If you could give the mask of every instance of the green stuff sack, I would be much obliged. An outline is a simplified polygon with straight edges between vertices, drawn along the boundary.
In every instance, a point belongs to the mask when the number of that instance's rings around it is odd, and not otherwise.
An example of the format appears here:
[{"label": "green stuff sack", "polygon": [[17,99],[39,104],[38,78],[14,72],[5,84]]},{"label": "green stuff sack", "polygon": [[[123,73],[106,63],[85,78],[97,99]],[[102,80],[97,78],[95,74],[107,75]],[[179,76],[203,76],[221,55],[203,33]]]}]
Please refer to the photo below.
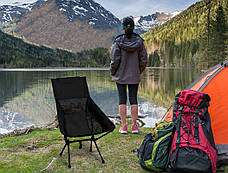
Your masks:
[{"label": "green stuff sack", "polygon": [[155,128],[152,129],[152,132],[147,134],[144,138],[144,139],[137,152],[137,156],[138,156],[141,167],[149,171],[159,172],[160,171],[164,171],[167,167],[169,162],[170,150],[173,137],[173,135],[174,123],[172,122],[161,121],[156,124]]}]

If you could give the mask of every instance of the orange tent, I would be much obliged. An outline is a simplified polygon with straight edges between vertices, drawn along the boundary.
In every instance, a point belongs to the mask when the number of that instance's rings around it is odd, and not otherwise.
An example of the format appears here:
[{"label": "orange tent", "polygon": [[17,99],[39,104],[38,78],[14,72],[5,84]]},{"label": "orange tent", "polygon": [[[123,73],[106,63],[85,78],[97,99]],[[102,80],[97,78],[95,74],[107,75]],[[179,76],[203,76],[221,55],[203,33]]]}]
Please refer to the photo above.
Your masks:
[{"label": "orange tent", "polygon": [[[209,112],[211,119],[211,124],[216,146],[218,150],[219,158],[219,159],[223,160],[224,159],[228,159],[228,66],[228,61],[225,62],[217,65],[213,67],[203,74],[189,86],[185,89],[188,90],[196,90],[205,93],[209,95],[211,99],[209,108]],[[165,122],[166,121],[172,121],[173,111],[173,109],[170,109],[166,114],[164,117]]]}]

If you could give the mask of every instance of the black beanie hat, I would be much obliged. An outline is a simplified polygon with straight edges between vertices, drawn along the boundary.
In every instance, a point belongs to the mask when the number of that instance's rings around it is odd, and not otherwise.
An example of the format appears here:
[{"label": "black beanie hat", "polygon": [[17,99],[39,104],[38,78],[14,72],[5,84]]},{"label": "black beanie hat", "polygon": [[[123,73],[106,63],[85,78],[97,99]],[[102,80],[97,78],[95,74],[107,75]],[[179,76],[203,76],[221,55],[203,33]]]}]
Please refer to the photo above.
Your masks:
[{"label": "black beanie hat", "polygon": [[133,31],[134,27],[134,22],[132,18],[130,17],[125,17],[124,19],[123,17],[123,22],[122,23],[123,29],[132,29]]}]

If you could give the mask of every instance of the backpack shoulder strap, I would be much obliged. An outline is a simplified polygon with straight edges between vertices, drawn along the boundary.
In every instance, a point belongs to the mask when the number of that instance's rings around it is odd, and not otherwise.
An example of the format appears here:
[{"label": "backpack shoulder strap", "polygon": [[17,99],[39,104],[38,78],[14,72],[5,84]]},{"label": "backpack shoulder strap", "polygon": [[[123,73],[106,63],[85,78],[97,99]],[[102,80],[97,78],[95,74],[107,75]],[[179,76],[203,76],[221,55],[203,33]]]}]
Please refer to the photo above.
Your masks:
[{"label": "backpack shoulder strap", "polygon": [[194,119],[195,123],[194,129],[195,127],[194,132],[194,136],[196,140],[196,144],[200,144],[199,141],[200,140],[199,137],[199,109],[195,107],[195,121]]},{"label": "backpack shoulder strap", "polygon": [[178,112],[179,113],[178,116],[176,124],[177,137],[176,142],[176,147],[178,147],[180,142],[180,132],[181,122],[182,124],[181,119],[182,111],[184,107],[185,106],[181,105]]}]

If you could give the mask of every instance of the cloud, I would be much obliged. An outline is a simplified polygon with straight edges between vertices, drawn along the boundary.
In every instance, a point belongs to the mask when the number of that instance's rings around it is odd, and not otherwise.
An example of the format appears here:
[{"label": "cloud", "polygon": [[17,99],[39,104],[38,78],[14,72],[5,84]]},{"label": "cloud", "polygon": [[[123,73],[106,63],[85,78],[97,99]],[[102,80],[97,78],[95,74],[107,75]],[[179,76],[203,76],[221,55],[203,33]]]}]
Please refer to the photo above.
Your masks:
[{"label": "cloud", "polygon": [[[135,17],[137,16],[141,16],[155,13],[156,12],[165,12],[167,13],[186,9],[188,7],[194,3],[201,0],[93,0],[96,2],[100,4],[120,19],[124,18],[122,17],[130,16],[130,15]],[[35,0],[0,0],[0,5],[13,3],[14,2],[26,2],[37,1]]]},{"label": "cloud", "polygon": [[99,3],[115,15],[121,19],[122,18],[130,15],[135,17],[136,16],[152,14],[156,12],[164,12],[168,13],[185,9],[194,3],[201,0],[189,0],[185,1],[181,0],[94,0]]},{"label": "cloud", "polygon": [[102,0],[94,0],[99,3],[114,14],[115,15],[120,18],[131,15],[132,16],[136,16],[143,15],[142,12],[149,11],[151,12],[150,7],[148,10],[148,5],[150,1],[155,1],[153,0],[117,0],[110,1]]}]

